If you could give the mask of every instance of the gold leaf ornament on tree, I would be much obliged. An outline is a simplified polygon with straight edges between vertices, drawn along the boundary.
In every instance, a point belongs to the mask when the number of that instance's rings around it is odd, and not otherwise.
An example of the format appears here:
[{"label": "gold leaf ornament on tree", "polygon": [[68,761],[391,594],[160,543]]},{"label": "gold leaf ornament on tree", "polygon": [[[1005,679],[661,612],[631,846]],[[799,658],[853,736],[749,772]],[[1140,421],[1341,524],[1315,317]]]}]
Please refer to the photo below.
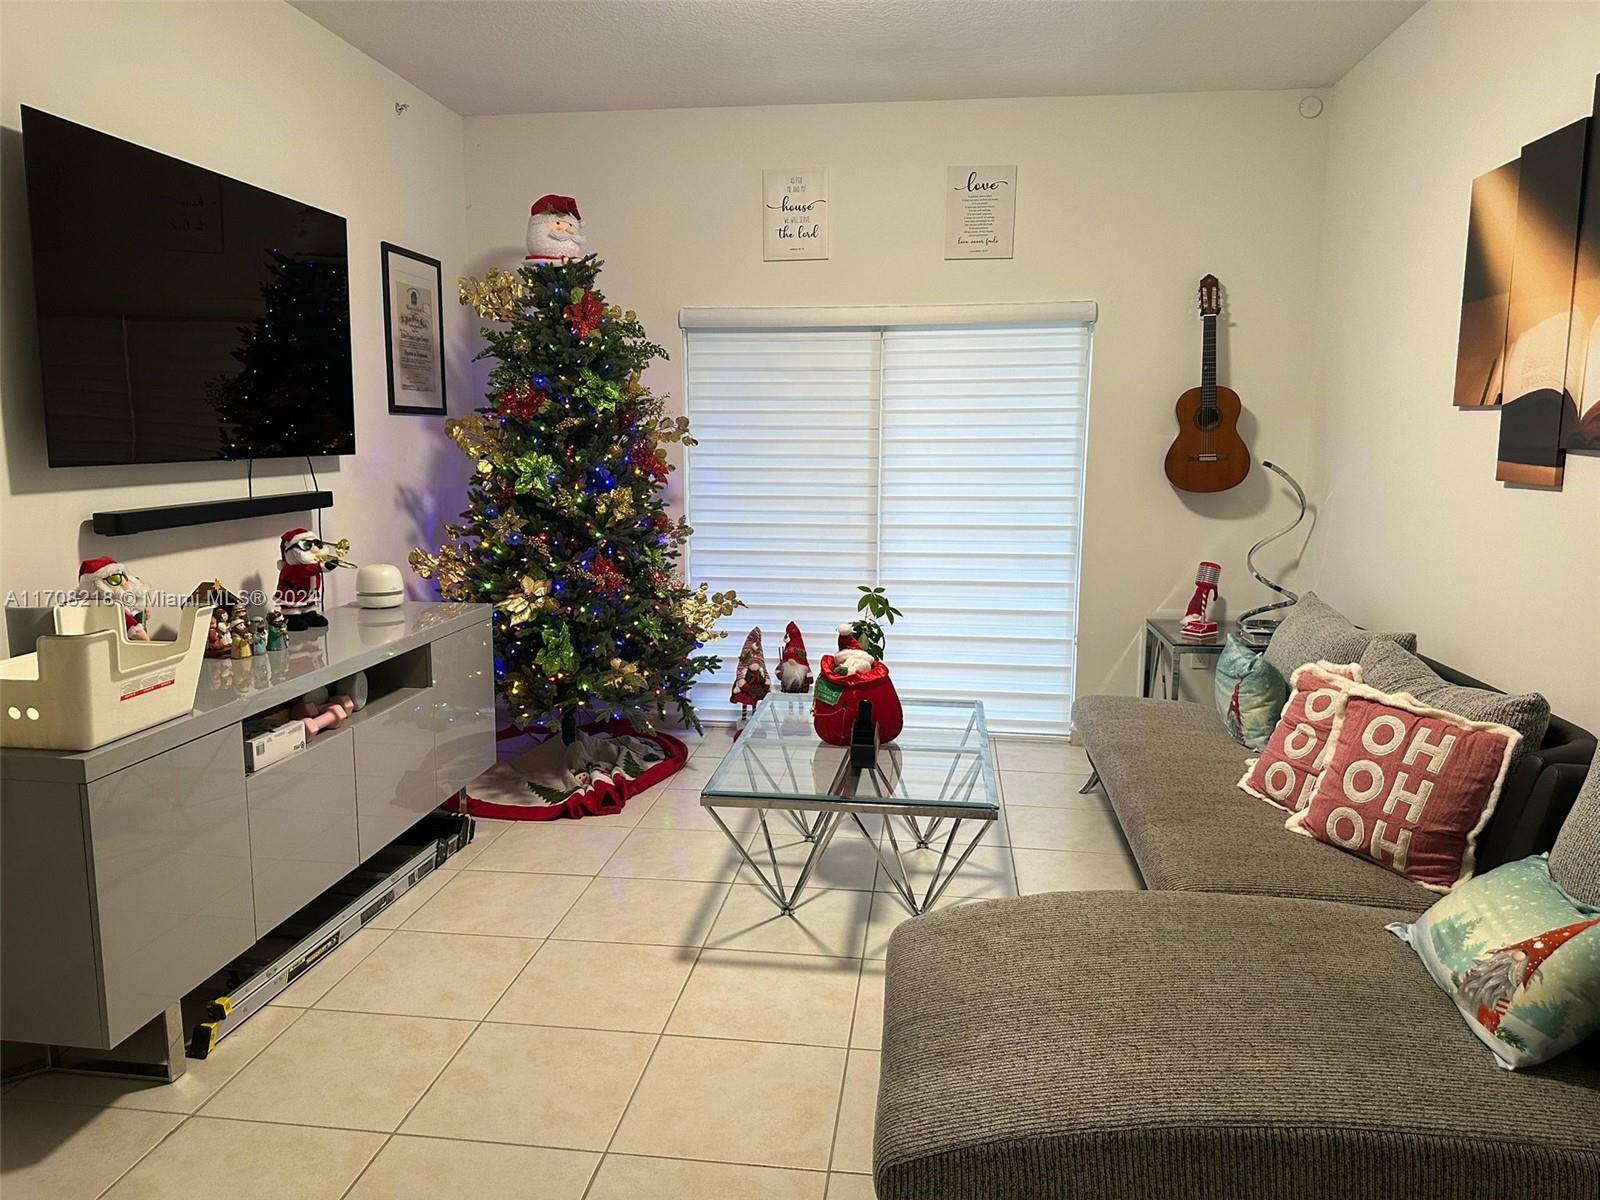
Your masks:
[{"label": "gold leaf ornament on tree", "polygon": [[447,600],[461,601],[473,598],[467,583],[469,574],[468,566],[455,546],[447,545],[440,548],[437,554],[430,554],[419,547],[412,550],[408,557],[408,562],[422,579],[436,579],[442,597]]},{"label": "gold leaf ornament on tree", "polygon": [[506,323],[516,320],[529,299],[527,289],[517,275],[492,266],[482,279],[471,277],[459,277],[458,284],[460,303],[471,308],[483,319]]},{"label": "gold leaf ornament on tree", "polygon": [[559,606],[551,596],[551,586],[549,580],[526,575],[521,578],[521,592],[508,597],[499,603],[499,607],[508,617],[512,625],[524,624],[540,612],[555,611]]},{"label": "gold leaf ornament on tree", "polygon": [[714,623],[721,618],[729,616],[744,604],[733,591],[710,593],[708,584],[702,582],[696,590],[685,592],[678,604],[678,613],[681,620],[695,631],[697,640],[706,641],[727,637],[727,631],[713,630]]}]

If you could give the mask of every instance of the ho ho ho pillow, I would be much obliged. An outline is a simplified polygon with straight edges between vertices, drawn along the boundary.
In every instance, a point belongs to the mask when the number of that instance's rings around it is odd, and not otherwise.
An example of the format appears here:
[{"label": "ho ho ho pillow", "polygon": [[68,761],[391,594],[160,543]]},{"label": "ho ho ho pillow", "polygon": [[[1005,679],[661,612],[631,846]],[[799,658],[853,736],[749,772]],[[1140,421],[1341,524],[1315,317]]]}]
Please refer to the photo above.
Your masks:
[{"label": "ho ho ho pillow", "polygon": [[1521,735],[1506,726],[1470,720],[1419,704],[1411,695],[1384,693],[1362,684],[1349,684],[1335,714],[1324,768],[1305,808],[1290,815],[1285,827],[1361,856],[1436,891],[1446,892],[1474,873],[1476,841],[1492,815]]},{"label": "ho ho ho pillow", "polygon": [[1341,700],[1349,683],[1360,681],[1360,665],[1317,662],[1298,667],[1290,680],[1291,694],[1282,715],[1260,757],[1250,760],[1237,786],[1249,794],[1293,813],[1305,807],[1320,775],[1334,720],[1341,708]]}]

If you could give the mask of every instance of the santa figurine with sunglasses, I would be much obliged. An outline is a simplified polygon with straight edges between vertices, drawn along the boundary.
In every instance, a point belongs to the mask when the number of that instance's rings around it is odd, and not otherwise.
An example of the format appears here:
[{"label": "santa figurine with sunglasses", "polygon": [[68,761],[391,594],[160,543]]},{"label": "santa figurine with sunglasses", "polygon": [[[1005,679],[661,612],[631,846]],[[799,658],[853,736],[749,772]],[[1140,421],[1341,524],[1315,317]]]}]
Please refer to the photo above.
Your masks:
[{"label": "santa figurine with sunglasses", "polygon": [[80,564],[79,591],[86,601],[101,603],[120,602],[123,607],[126,635],[130,640],[149,641],[150,637],[145,625],[142,607],[146,590],[145,585],[122,564],[111,557],[103,556],[85,560]]},{"label": "santa figurine with sunglasses", "polygon": [[328,621],[319,611],[324,573],[342,566],[355,566],[343,558],[349,543],[329,544],[301,527],[285,532],[280,539],[280,560],[275,602],[284,614],[287,631],[327,627]]}]

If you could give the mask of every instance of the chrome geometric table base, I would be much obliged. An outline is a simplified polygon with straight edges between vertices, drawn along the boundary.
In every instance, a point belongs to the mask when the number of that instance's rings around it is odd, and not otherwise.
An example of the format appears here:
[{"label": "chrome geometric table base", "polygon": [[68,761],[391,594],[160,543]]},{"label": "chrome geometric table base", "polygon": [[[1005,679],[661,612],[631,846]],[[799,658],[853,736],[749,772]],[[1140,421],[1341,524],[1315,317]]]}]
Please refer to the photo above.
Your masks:
[{"label": "chrome geometric table base", "polygon": [[[926,912],[939,900],[999,815],[992,754],[980,702],[939,700],[905,701],[907,724],[897,741],[880,748],[878,761],[864,768],[851,767],[846,749],[822,745],[812,726],[809,697],[773,694],[761,700],[734,748],[702,789],[701,803],[770,898],[786,914],[794,913],[835,835],[847,817],[871,845],[895,893],[915,916]],[[784,812],[809,846],[799,865],[781,866],[770,817]],[[756,811],[757,834],[737,837],[722,814],[729,809]],[[930,875],[913,874],[907,859],[912,848],[938,857]],[[882,820],[882,836],[863,819],[866,815]]]},{"label": "chrome geometric table base", "polygon": [[[894,860],[893,866],[879,841],[874,843],[879,859],[890,882],[914,916],[926,913],[936,903],[992,825],[993,819],[964,822],[976,825],[976,832],[952,861],[951,854],[957,842],[963,820],[956,818],[948,818],[950,829],[944,840],[939,859],[919,900],[908,873],[894,829],[894,817],[885,818],[885,832],[893,852]],[[937,829],[947,818],[934,818],[926,829],[920,828],[915,817],[906,816],[902,818],[913,833],[915,846],[928,849]],[[857,814],[852,814],[863,835],[873,840]]]},{"label": "chrome geometric table base", "polygon": [[[753,856],[712,805],[707,810],[783,913],[793,914],[805,889],[844,818],[848,816],[874,850],[892,887],[914,916],[928,912],[940,898],[995,821],[934,817],[924,827],[915,816],[901,816],[910,835],[906,848],[931,848],[940,826],[948,823],[939,858],[924,888],[913,884],[894,825],[894,815],[883,817],[889,851],[867,827],[857,812],[820,812],[809,825],[806,814],[784,809],[811,847],[791,887],[786,886],[767,819],[769,809],[758,810],[759,843]],[[957,852],[962,824],[976,825],[976,830]],[[771,875],[757,861],[763,850]]]}]

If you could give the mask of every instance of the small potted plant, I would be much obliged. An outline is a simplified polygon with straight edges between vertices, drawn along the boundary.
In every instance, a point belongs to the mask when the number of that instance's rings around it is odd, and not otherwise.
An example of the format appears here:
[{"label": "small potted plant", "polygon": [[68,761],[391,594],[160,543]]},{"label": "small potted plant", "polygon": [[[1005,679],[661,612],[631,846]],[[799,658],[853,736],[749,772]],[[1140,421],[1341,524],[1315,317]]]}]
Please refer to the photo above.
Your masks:
[{"label": "small potted plant", "polygon": [[868,614],[851,622],[851,629],[863,648],[875,658],[882,659],[885,646],[885,633],[877,618],[884,618],[892,627],[896,617],[904,614],[888,602],[884,587],[870,587],[861,584],[858,589],[862,594],[858,602],[857,611]]}]

